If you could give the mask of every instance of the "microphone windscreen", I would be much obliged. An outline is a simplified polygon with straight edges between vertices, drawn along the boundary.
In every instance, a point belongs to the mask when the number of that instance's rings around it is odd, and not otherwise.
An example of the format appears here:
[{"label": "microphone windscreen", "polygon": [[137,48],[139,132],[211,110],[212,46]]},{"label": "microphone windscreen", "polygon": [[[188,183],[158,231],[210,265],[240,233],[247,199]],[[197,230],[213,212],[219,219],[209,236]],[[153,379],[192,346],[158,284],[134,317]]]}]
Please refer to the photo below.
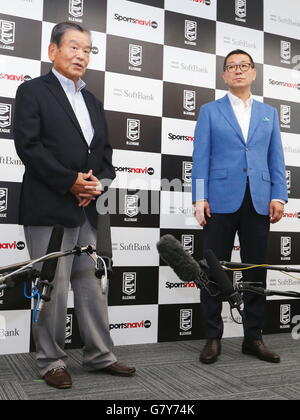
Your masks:
[{"label": "microphone windscreen", "polygon": [[[60,225],[54,225],[49,242],[47,250],[47,254],[60,251],[62,243],[64,231],[64,227]],[[54,278],[58,261],[58,258],[51,258],[53,259],[46,260],[43,264],[41,271],[41,277],[40,275],[41,280],[47,280],[50,282],[52,282]]]},{"label": "microphone windscreen", "polygon": [[222,294],[226,297],[230,296],[233,292],[234,294],[234,289],[232,284],[229,278],[224,270],[221,265],[219,261],[211,249],[208,249],[204,251],[204,256],[209,266],[210,272],[210,276],[212,279],[218,286]]},{"label": "microphone windscreen", "polygon": [[181,281],[186,282],[199,281],[200,275],[200,269],[199,265],[188,253],[182,246],[180,242],[172,235],[164,235],[157,244],[157,248],[159,253],[161,257],[174,271],[177,275]]},{"label": "microphone windscreen", "polygon": [[97,225],[96,252],[98,256],[112,258],[112,250],[111,235],[110,220],[110,216],[107,212],[106,214],[98,214]]}]

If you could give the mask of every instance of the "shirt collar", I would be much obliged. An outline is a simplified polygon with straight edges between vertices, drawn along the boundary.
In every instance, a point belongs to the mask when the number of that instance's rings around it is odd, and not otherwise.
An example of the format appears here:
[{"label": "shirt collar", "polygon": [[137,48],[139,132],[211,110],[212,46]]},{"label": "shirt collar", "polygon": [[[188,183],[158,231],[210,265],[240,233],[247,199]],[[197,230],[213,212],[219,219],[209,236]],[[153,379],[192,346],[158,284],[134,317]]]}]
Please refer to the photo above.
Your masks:
[{"label": "shirt collar", "polygon": [[229,91],[228,93],[228,97],[232,105],[232,106],[243,105],[244,107],[248,107],[252,106],[253,100],[253,96],[251,92],[249,97],[245,102],[241,99],[234,95]]},{"label": "shirt collar", "polygon": [[[75,93],[75,85],[73,81],[64,76],[60,73],[53,67],[52,70],[53,74],[57,77],[63,87],[66,91],[70,91],[73,93]],[[86,85],[86,83],[81,79],[79,79],[77,85],[76,93],[81,91]]]}]

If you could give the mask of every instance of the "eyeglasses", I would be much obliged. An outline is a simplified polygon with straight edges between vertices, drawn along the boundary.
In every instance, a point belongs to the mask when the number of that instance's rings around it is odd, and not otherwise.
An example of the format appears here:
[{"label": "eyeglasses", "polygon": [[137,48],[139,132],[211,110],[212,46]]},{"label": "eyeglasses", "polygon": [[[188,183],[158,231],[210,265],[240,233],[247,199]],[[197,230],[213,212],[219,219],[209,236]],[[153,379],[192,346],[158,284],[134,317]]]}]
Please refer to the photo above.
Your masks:
[{"label": "eyeglasses", "polygon": [[224,71],[229,71],[227,72],[232,73],[236,72],[238,68],[243,72],[243,73],[248,71],[250,68],[254,68],[254,65],[250,63],[243,63],[241,64],[234,64],[228,65],[224,67]]}]

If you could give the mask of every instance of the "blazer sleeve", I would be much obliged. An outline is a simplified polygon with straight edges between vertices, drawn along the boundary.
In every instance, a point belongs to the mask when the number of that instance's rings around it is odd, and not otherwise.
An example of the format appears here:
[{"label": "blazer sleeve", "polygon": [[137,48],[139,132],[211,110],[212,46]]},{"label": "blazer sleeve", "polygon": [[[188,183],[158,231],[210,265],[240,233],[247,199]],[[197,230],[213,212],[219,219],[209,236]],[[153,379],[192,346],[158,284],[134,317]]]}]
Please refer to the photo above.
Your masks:
[{"label": "blazer sleeve", "polygon": [[208,182],[210,162],[211,146],[211,141],[210,118],[207,106],[203,105],[200,110],[195,130],[194,139],[193,159],[192,178],[192,198],[193,202],[204,199],[208,200]]},{"label": "blazer sleeve", "polygon": [[77,178],[77,172],[66,168],[60,163],[50,151],[45,148],[42,141],[40,128],[41,124],[41,113],[38,98],[36,94],[36,89],[30,83],[26,82],[18,87],[15,103],[14,128],[14,135],[16,151],[23,162],[28,172],[59,194],[63,195],[67,193],[75,182]]},{"label": "blazer sleeve", "polygon": [[281,138],[278,114],[276,109],[274,109],[273,127],[268,154],[268,161],[269,169],[272,185],[271,195],[271,199],[279,199],[283,200],[288,201],[288,194],[286,180],[285,165],[284,156]]}]

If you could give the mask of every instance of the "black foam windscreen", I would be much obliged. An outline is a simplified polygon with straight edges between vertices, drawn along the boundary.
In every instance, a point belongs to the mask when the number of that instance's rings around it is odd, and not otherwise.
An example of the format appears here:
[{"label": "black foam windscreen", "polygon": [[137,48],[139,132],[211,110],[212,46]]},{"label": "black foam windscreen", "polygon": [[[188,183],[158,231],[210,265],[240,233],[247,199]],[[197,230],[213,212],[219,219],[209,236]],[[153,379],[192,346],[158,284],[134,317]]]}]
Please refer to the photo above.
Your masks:
[{"label": "black foam windscreen", "polygon": [[204,256],[209,266],[211,278],[218,286],[222,294],[226,297],[231,296],[235,291],[231,282],[228,276],[222,267],[219,261],[211,249],[209,249],[204,251]]},{"label": "black foam windscreen", "polygon": [[180,242],[172,235],[164,235],[157,244],[157,248],[160,255],[163,260],[172,268],[181,281],[188,282],[196,281],[201,285],[200,279],[201,275],[201,270],[199,265],[185,250]]},{"label": "black foam windscreen", "polygon": [[98,214],[97,225],[97,232],[96,251],[97,255],[104,257],[112,258],[112,248],[111,235],[110,220],[110,216],[107,212],[107,214]]}]

